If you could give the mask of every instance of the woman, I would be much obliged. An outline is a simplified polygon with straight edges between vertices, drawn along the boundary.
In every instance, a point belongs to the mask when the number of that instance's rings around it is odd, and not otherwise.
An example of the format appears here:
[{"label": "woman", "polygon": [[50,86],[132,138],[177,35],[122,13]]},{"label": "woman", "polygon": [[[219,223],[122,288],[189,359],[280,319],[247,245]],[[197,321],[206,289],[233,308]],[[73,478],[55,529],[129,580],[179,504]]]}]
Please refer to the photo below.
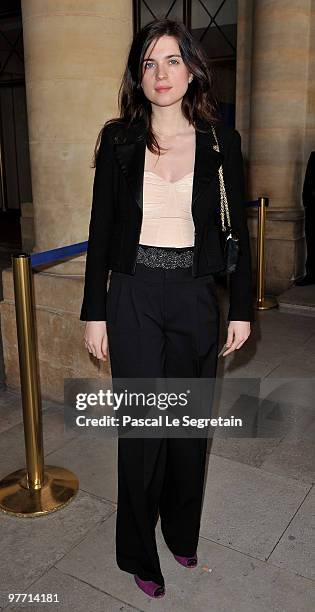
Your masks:
[{"label": "woman", "polygon": [[[239,132],[225,126],[216,118],[211,76],[202,51],[183,24],[165,19],[150,22],[135,37],[131,46],[120,92],[120,117],[106,123],[101,133],[96,165],[86,265],[84,296],[80,319],[86,321],[85,344],[89,352],[99,360],[106,360],[109,351],[112,377],[151,378],[212,378],[216,376],[219,329],[219,310],[213,273],[224,270],[224,261],[220,239],[220,203],[218,169],[222,164],[232,226],[240,238],[240,254],[237,268],[230,276],[230,303],[225,356],[240,348],[248,338],[253,314],[251,291],[251,264],[248,232],[244,206],[242,157]],[[165,595],[165,585],[156,546],[155,527],[160,514],[162,533],[169,548],[178,562],[189,568],[196,566],[207,439],[156,438],[144,439],[118,438],[118,497],[116,531],[116,559],[120,569],[134,574],[137,586],[154,598]],[[215,126],[220,152],[215,149],[211,125]],[[108,294],[107,281],[109,269],[111,273]]]}]

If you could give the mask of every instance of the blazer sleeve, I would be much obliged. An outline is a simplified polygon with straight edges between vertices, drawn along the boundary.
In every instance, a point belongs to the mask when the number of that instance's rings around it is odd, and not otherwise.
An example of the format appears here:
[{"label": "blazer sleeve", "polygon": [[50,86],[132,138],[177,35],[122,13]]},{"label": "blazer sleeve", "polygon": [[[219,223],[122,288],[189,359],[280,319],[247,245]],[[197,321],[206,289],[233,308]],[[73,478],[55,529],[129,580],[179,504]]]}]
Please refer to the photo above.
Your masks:
[{"label": "blazer sleeve", "polygon": [[90,220],[85,272],[84,293],[80,316],[80,320],[87,321],[106,321],[106,307],[109,252],[114,214],[114,170],[113,143],[110,126],[106,126],[103,130],[96,162],[93,186],[93,193]]},{"label": "blazer sleeve", "polygon": [[315,203],[315,180],[314,176],[315,172],[315,152],[311,152],[307,165],[306,170],[303,186],[302,195],[302,199],[304,207],[309,206]]},{"label": "blazer sleeve", "polygon": [[239,258],[236,269],[228,275],[229,279],[229,294],[230,302],[227,321],[255,321],[253,302],[252,289],[252,281],[251,258],[250,243],[245,204],[245,192],[244,169],[243,158],[241,148],[241,137],[238,131],[234,129],[231,143],[227,155],[227,159],[223,173],[225,180],[226,190],[230,190],[227,194],[230,214],[231,226],[239,235]]}]

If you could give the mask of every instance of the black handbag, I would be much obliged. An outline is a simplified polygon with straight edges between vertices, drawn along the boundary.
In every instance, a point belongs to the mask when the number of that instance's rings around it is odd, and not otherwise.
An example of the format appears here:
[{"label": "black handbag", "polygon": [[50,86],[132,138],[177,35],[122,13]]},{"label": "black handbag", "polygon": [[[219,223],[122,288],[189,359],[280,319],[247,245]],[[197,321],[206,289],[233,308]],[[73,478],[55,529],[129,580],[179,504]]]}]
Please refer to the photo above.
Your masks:
[{"label": "black handbag", "polygon": [[[223,270],[223,274],[229,274],[235,270],[239,259],[239,235],[233,230],[231,226],[229,210],[225,187],[223,173],[223,169],[221,164],[218,171],[219,173],[220,195],[220,205],[221,227],[221,241],[225,265],[225,269]],[[212,146],[216,151],[220,152],[219,146],[215,130],[213,125],[211,125],[216,144]],[[225,215],[226,217],[226,225],[225,222]]]}]

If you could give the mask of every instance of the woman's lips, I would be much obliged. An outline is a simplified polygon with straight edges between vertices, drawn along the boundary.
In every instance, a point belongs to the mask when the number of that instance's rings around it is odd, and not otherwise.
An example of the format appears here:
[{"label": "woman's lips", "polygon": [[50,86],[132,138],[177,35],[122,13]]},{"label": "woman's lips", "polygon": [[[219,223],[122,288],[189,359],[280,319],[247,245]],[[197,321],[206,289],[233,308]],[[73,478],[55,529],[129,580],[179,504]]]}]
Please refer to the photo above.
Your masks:
[{"label": "woman's lips", "polygon": [[156,91],[161,92],[167,91],[172,88],[170,87],[162,87],[160,88],[156,88],[155,87]]}]

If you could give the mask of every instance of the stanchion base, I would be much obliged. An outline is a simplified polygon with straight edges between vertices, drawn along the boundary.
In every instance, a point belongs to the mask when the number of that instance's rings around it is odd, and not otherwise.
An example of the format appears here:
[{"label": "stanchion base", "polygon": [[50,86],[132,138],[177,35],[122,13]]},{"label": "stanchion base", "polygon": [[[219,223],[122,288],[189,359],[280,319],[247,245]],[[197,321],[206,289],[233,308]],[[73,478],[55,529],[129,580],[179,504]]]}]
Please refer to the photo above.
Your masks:
[{"label": "stanchion base", "polygon": [[27,479],[27,470],[24,468],[11,473],[0,481],[0,510],[18,516],[37,516],[50,513],[58,510],[69,503],[77,493],[79,484],[77,477],[69,470],[58,466],[44,465],[44,485],[39,489],[30,489],[25,486]]},{"label": "stanchion base", "polygon": [[271,308],[278,307],[278,302],[276,298],[272,296],[268,296],[270,297],[265,297],[261,300],[257,300],[256,307],[257,310],[266,310]]}]

